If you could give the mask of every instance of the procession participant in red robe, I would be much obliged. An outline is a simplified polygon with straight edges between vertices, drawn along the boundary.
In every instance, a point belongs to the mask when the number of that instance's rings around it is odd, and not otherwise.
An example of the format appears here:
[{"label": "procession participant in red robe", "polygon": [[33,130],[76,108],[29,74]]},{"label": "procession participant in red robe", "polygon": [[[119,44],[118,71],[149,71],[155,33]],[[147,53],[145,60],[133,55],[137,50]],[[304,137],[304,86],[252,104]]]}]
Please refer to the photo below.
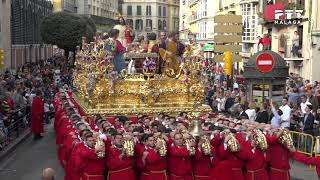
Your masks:
[{"label": "procession participant in red robe", "polygon": [[67,180],[79,180],[81,177],[81,171],[80,173],[78,168],[77,170],[75,167],[78,155],[82,148],[84,148],[84,142],[81,140],[84,138],[80,138],[80,137],[84,137],[86,133],[90,133],[91,131],[87,129],[84,130],[80,131],[79,130],[79,143],[75,144],[72,150],[69,158],[67,164],[65,171],[65,175],[64,179]]},{"label": "procession participant in red robe", "polygon": [[186,145],[183,144],[184,142],[182,134],[178,133],[177,132],[174,136],[174,142],[168,149],[168,167],[170,180],[192,180],[192,165],[190,153]]},{"label": "procession participant in red robe", "polygon": [[80,173],[81,171],[81,180],[104,180],[104,178],[103,174],[105,166],[104,161],[105,163],[104,158],[100,157],[97,156],[97,153],[102,151],[104,150],[104,146],[98,147],[95,148],[96,141],[94,137],[92,132],[86,134],[84,138],[85,142],[83,148],[82,148],[78,151],[78,155],[76,159],[75,168],[76,170],[77,168]]},{"label": "procession participant in red robe", "polygon": [[320,157],[311,157],[304,154],[300,152],[297,151],[292,154],[292,158],[297,161],[299,161],[307,165],[311,165],[316,166],[316,170],[319,180],[320,178]]},{"label": "procession participant in red robe", "polygon": [[60,155],[62,165],[64,169],[66,169],[68,160],[69,160],[72,150],[77,143],[80,142],[76,133],[72,131],[66,136],[66,138],[63,144],[63,149]]},{"label": "procession participant in red robe", "polygon": [[106,161],[108,169],[108,180],[134,180],[136,179],[133,167],[134,165],[134,161],[133,157],[128,157],[125,152],[123,148],[123,138],[122,134],[118,133],[116,133],[112,135],[112,145],[109,149],[109,152],[106,157]]},{"label": "procession participant in red robe", "polygon": [[[223,142],[219,144],[216,148],[216,156],[218,160],[217,164],[212,171],[209,179],[214,180],[221,180],[219,179],[227,180],[231,180],[235,179],[244,180],[244,177],[242,172],[243,164],[243,160],[238,157],[235,153],[231,152],[227,144],[230,138],[231,137],[225,134],[231,133],[230,132],[230,130],[226,130],[221,133],[220,137],[223,137]],[[240,147],[242,146],[241,143],[244,142],[240,140],[239,143],[240,143]]]},{"label": "procession participant in red robe", "polygon": [[133,137],[135,144],[135,154],[136,172],[137,177],[140,177],[140,173],[141,173],[143,169],[142,156],[143,153],[145,149],[145,146],[142,141],[142,136],[144,131],[142,127],[137,127],[133,129],[132,134],[133,132]]},{"label": "procession participant in red robe", "polygon": [[207,180],[210,176],[210,171],[212,170],[213,166],[213,158],[214,150],[212,146],[211,147],[211,154],[204,154],[203,150],[201,147],[204,142],[203,139],[200,139],[197,146],[195,155],[193,160],[193,164],[194,180]]},{"label": "procession participant in red robe", "polygon": [[290,165],[289,161],[291,154],[290,150],[284,145],[280,144],[280,142],[278,141],[273,141],[273,142],[269,144],[270,160],[270,169],[269,176],[270,180],[290,180],[290,175],[289,171],[290,169]]},{"label": "procession participant in red robe", "polygon": [[269,180],[268,174],[265,168],[266,168],[266,152],[262,150],[261,149],[256,143],[258,143],[251,139],[246,142],[246,143],[251,145],[249,146],[245,146],[247,145],[242,146],[238,155],[244,160],[246,161],[246,168],[245,179],[248,180]]},{"label": "procession participant in red robe", "polygon": [[160,156],[159,151],[161,144],[159,143],[158,142],[156,147],[155,143],[155,139],[152,134],[145,134],[143,137],[144,142],[145,146],[145,149],[142,155],[143,171],[140,175],[140,180],[167,180],[168,178],[166,172],[166,157],[164,156]]},{"label": "procession participant in red robe", "polygon": [[36,93],[36,95],[33,99],[32,105],[31,116],[31,128],[32,132],[35,136],[35,138],[37,138],[41,137],[41,133],[43,133],[44,125],[44,105],[43,100],[41,96],[42,92],[38,90]]}]

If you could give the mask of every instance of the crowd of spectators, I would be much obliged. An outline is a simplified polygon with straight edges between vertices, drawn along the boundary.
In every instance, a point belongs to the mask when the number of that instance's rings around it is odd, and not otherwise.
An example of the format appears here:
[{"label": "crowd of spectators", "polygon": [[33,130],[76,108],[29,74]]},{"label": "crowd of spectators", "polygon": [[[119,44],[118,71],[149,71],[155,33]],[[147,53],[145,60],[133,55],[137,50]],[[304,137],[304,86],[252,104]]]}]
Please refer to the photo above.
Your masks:
[{"label": "crowd of spectators", "polygon": [[319,134],[320,108],[319,110],[320,94],[320,87],[318,82],[316,81],[312,83],[308,80],[304,80],[300,77],[290,76],[287,81],[286,90],[286,95],[285,93],[281,101],[275,102],[267,98],[263,102],[259,103],[254,98],[251,102],[248,97],[247,99],[245,86],[240,84],[234,83],[232,87],[228,87],[225,79],[220,78],[224,76],[220,74],[215,78],[214,84],[209,89],[207,93],[206,100],[207,104],[211,106],[213,110],[241,119],[247,119],[261,123],[266,123],[270,124],[274,127],[283,127],[288,128],[293,131],[303,132],[311,135],[318,136]]},{"label": "crowd of spectators", "polygon": [[[5,70],[0,75],[0,151],[13,140],[12,134],[11,130],[17,130],[17,128],[22,127],[26,128],[30,127],[30,117],[29,119],[33,97],[35,97],[37,91],[41,93],[44,101],[45,117],[45,122],[50,124],[50,116],[53,112],[53,108],[52,101],[58,85],[70,84],[72,81],[72,65],[62,56],[55,56],[45,61],[42,61],[27,63],[15,71]],[[55,77],[58,72],[59,78]]]}]

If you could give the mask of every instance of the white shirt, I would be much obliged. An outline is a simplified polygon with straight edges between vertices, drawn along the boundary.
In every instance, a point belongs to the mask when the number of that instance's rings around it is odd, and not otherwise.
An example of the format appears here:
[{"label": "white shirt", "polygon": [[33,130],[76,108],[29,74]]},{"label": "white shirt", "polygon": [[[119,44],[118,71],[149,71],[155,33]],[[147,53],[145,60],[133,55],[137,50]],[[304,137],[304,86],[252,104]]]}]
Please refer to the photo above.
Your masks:
[{"label": "white shirt", "polygon": [[301,102],[300,105],[301,112],[304,114],[306,113],[305,109],[307,105],[306,106],[307,102],[307,100],[305,103]]},{"label": "white shirt", "polygon": [[244,112],[248,115],[250,121],[255,121],[256,116],[256,112],[255,109],[248,109]]},{"label": "white shirt", "polygon": [[291,108],[286,104],[285,106],[281,106],[280,109],[283,113],[281,116],[281,127],[284,128],[289,128],[290,126],[291,110]]}]

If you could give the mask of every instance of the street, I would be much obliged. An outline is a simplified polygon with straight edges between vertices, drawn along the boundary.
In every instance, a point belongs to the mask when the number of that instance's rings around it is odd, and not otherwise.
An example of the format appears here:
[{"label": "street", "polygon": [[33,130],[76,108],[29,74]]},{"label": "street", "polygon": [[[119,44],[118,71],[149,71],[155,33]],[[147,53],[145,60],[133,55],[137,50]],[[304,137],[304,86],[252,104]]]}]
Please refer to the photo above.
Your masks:
[{"label": "street", "polygon": [[55,136],[54,131],[52,125],[46,127],[44,136],[41,140],[34,141],[32,136],[29,137],[22,143],[1,162],[0,163],[0,180],[37,180],[41,178],[42,168],[50,167],[54,169],[56,173],[55,179],[59,180],[63,180],[64,174],[63,170],[58,161],[56,154]]},{"label": "street", "polygon": [[[46,126],[46,132],[44,136],[41,140],[35,141],[33,140],[32,135],[28,138],[14,151],[6,158],[0,163],[0,174],[1,180],[33,180],[40,179],[41,175],[42,169],[46,167],[52,167],[56,172],[56,180],[63,180],[64,173],[58,161],[56,154],[55,136],[54,131],[52,125]],[[293,180],[317,180],[317,178],[314,170],[297,162],[291,162],[292,166],[290,173]]]}]

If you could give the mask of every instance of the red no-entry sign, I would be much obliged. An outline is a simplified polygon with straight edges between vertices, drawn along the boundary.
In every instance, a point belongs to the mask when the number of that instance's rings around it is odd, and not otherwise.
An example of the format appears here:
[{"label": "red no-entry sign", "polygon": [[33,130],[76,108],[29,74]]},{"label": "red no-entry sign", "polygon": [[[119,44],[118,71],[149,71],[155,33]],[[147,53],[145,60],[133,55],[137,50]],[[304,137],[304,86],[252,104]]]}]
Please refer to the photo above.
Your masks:
[{"label": "red no-entry sign", "polygon": [[256,66],[258,70],[265,73],[265,72],[269,72],[273,69],[275,62],[275,61],[272,55],[268,53],[263,53],[259,55],[258,56],[256,59]]}]

